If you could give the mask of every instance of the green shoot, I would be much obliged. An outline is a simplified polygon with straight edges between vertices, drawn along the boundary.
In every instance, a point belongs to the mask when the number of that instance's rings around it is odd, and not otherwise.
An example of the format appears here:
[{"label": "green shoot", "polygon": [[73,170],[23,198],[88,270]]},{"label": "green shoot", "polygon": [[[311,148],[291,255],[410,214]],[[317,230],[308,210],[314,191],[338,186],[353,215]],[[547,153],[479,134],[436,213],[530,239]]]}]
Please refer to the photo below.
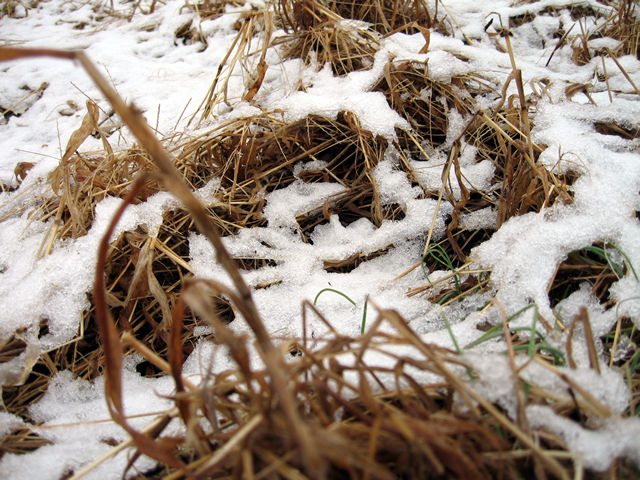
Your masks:
[{"label": "green shoot", "polygon": [[[455,347],[457,353],[459,355],[463,354],[461,349],[454,334],[449,321],[444,312],[442,312],[442,316],[445,323],[447,329]],[[470,367],[466,367],[467,374],[471,380],[475,380],[475,376]]]},{"label": "green shoot", "polygon": [[[463,348],[469,349],[474,347],[489,340],[496,338],[502,337],[504,334],[502,325],[496,325],[490,329],[483,335],[479,338],[470,343]],[[530,332],[532,331],[531,327],[517,327],[509,329],[513,332],[526,331]],[[535,331],[535,335],[544,341],[544,336],[539,331]],[[531,347],[528,345],[524,346],[528,349]]]},{"label": "green shoot", "polygon": [[[528,349],[528,354],[531,359],[535,353],[535,348],[536,335],[531,334],[530,337]],[[531,332],[536,332],[539,336],[539,334],[536,330],[536,326],[538,318],[538,312],[536,307],[534,314],[533,323],[532,322]]]},{"label": "green shoot", "polygon": [[[325,292],[331,292],[337,294],[341,296],[351,303],[353,306],[357,307],[356,302],[352,300],[349,296],[342,292],[338,290],[330,288],[325,288],[320,290],[314,299],[313,304],[315,307],[317,304],[317,302],[321,294]],[[364,334],[366,322],[367,309],[368,303],[368,295],[365,299],[363,314],[361,325],[361,334]]]},{"label": "green shoot", "polygon": [[445,323],[447,329],[455,347],[457,353],[461,355],[462,352],[452,330],[450,323],[444,312],[442,312],[442,316]]},{"label": "green shoot", "polygon": [[[455,273],[457,272],[450,257],[440,244],[435,244],[423,255],[421,265],[426,278],[429,282],[429,275],[426,267],[425,262],[429,257],[436,261],[439,264]],[[454,277],[457,293],[461,293],[461,287],[457,273]]]},{"label": "green shoot", "polygon": [[[624,275],[624,265],[620,265],[613,260],[607,251],[607,245],[617,251],[624,259],[626,265],[633,274],[636,280],[640,283],[640,279],[627,254],[614,243],[608,242],[603,245],[603,247],[593,246],[589,246],[580,250],[592,253],[604,260],[607,263],[618,279],[622,278]],[[588,264],[594,265],[597,263],[583,255],[579,257]]]},{"label": "green shoot", "polygon": [[[554,364],[565,365],[565,358],[563,352],[545,342],[545,337],[537,328],[538,313],[536,304],[530,304],[508,317],[506,322],[508,323],[530,308],[534,308],[534,315],[531,327],[519,327],[509,328],[513,332],[530,332],[530,338],[528,344],[514,346],[514,351],[526,351],[529,357],[533,357],[536,352],[544,351],[551,355],[554,359]],[[480,337],[464,347],[466,349],[472,348],[480,344],[495,338],[499,338],[504,336],[503,326],[500,324],[491,328]],[[538,338],[542,343],[536,344]]]},{"label": "green shoot", "polygon": [[[616,276],[616,277],[620,278],[624,275],[623,266],[619,265],[613,261],[609,255],[607,254],[606,247],[588,246],[580,250],[582,251],[589,252],[594,254],[602,259],[607,262],[607,263]],[[584,256],[580,255],[579,258],[586,263],[590,265],[596,265],[596,262]]]},{"label": "green shoot", "polygon": [[361,326],[361,335],[363,335],[365,331],[366,320],[368,301],[368,295],[365,299],[365,303],[364,305],[362,321]]},{"label": "green shoot", "polygon": [[[519,327],[511,329],[513,331],[528,331],[532,332],[532,337],[538,336],[542,340],[544,340],[544,336],[539,331],[535,330],[535,324],[537,317],[537,307],[535,304],[531,304],[519,310],[507,318],[507,323],[508,323],[530,308],[535,308],[536,312],[534,316],[534,323],[532,327]],[[503,328],[502,323],[493,327],[486,332],[482,336],[466,345],[464,348],[469,349],[474,347],[489,340],[503,336],[504,334],[502,330]]]},{"label": "green shoot", "polygon": [[348,296],[342,292],[339,291],[331,288],[325,288],[320,291],[319,291],[314,300],[313,303],[314,307],[317,303],[318,299],[322,293],[327,292],[332,292],[342,296],[343,297],[350,302],[353,306],[357,306],[357,304]]},{"label": "green shoot", "polygon": [[[565,357],[564,353],[560,350],[546,343],[541,343],[536,345],[535,352],[545,352],[551,355],[554,361],[554,365],[558,365],[563,366],[566,364]],[[514,352],[523,351],[529,352],[529,345],[515,345],[514,348]],[[505,350],[504,354],[508,353]],[[534,355],[530,353],[531,357]]]},{"label": "green shoot", "polygon": [[440,305],[442,305],[452,298],[453,298],[458,295],[459,295],[459,292],[452,291],[444,295],[437,303]]}]

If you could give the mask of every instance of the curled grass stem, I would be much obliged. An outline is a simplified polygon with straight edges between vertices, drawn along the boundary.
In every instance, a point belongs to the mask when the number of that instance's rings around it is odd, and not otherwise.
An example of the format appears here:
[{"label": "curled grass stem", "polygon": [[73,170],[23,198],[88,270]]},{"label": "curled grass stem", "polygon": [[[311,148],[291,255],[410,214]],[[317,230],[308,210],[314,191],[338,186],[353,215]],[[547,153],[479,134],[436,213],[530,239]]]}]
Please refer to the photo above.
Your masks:
[{"label": "curled grass stem", "polygon": [[[352,300],[349,296],[342,292],[338,290],[330,288],[325,288],[320,290],[314,299],[313,304],[315,307],[317,304],[317,302],[321,294],[325,292],[331,292],[337,294],[341,296],[351,303],[354,307],[358,307],[357,306],[356,302]],[[368,300],[369,302],[368,295],[365,299],[361,324],[361,331],[360,329],[361,334],[364,334],[365,330],[366,323]]]}]

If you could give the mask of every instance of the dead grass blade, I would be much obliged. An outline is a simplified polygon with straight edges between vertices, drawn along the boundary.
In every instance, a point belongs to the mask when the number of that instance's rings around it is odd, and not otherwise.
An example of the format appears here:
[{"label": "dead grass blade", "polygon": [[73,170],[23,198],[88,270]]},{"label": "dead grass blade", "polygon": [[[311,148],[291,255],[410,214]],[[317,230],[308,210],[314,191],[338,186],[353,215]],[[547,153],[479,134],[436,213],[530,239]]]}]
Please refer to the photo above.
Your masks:
[{"label": "dead grass blade", "polygon": [[[244,14],[238,24],[238,32],[225,56],[218,67],[215,77],[203,101],[191,118],[188,125],[193,121],[198,111],[202,111],[199,124],[212,115],[217,104],[223,101],[229,105],[229,82],[233,74],[239,69],[245,79],[245,93],[241,96],[242,100],[249,101],[253,100],[261,86],[268,67],[266,61],[266,54],[270,45],[274,27],[273,13],[270,9],[266,8]],[[256,49],[253,44],[255,35],[260,31],[264,32],[260,47]],[[257,51],[261,52],[258,61],[253,60]]]},{"label": "dead grass blade", "polygon": [[107,230],[100,243],[96,268],[94,295],[98,325],[100,329],[106,364],[105,381],[105,393],[110,414],[114,420],[130,434],[139,450],[150,457],[175,468],[184,469],[184,465],[173,453],[173,445],[162,441],[154,441],[151,437],[136,430],[127,422],[122,399],[122,366],[123,346],[119,335],[107,306],[104,281],[104,274],[106,257],[111,237],[118,221],[128,205],[135,197],[137,190],[144,185],[144,177],[134,184],[130,193],[115,214]]},{"label": "dead grass blade", "polygon": [[588,349],[590,366],[600,375],[600,367],[596,348],[594,342],[591,326],[586,308],[581,306],[580,313],[574,318],[568,333],[566,348],[568,360],[570,367],[574,369],[577,367],[573,358],[572,351],[572,342],[576,324],[578,322],[582,323],[584,330],[584,334]]}]

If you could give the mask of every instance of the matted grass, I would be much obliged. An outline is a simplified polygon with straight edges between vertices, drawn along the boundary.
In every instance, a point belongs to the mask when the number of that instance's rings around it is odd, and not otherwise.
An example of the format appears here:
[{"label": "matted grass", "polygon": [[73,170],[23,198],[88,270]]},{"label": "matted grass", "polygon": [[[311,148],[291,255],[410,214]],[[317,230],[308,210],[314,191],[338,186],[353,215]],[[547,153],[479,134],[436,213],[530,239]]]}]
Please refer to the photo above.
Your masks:
[{"label": "matted grass", "polygon": [[[384,218],[399,218],[401,214],[396,207],[382,205],[378,197],[373,169],[383,157],[387,144],[386,140],[362,129],[355,115],[343,111],[335,120],[325,117],[311,116],[290,124],[283,123],[275,113],[235,120],[186,145],[180,157],[184,166],[193,166],[192,171],[198,172],[199,182],[190,182],[195,186],[200,186],[209,178],[219,178],[225,191],[220,198],[219,206],[229,217],[229,222],[243,228],[262,225],[265,221],[261,213],[265,203],[264,194],[289,186],[297,177],[306,183],[323,182],[337,183],[344,188],[344,192],[337,194],[323,207],[322,219],[328,221],[330,213],[341,212],[340,220],[348,224],[358,218],[368,218],[378,227]],[[322,221],[315,210],[297,216],[303,238],[307,241],[310,230]],[[296,167],[302,168],[295,176],[294,171]]]}]

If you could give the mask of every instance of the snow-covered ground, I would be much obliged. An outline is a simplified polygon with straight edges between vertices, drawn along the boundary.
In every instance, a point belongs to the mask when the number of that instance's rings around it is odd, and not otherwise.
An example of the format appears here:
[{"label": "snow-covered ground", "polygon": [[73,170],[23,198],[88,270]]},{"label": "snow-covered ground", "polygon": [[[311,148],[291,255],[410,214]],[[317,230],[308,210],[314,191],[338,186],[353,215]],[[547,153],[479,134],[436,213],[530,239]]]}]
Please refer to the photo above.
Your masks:
[{"label": "snow-covered ground", "polygon": [[[558,41],[553,32],[570,30],[574,20],[562,6],[577,2],[541,0],[537,2],[442,0],[440,13],[454,20],[453,37],[431,32],[429,50],[423,54],[424,35],[395,34],[382,39],[371,68],[339,77],[323,66],[305,66],[301,60],[284,60],[276,48],[267,53],[268,68],[263,85],[252,103],[241,101],[248,79],[239,69],[229,82],[228,99],[200,129],[263,111],[283,110],[284,121],[295,121],[313,113],[334,118],[343,110],[356,114],[362,128],[393,141],[397,129],[409,127],[381,93],[371,91],[390,59],[428,61],[430,78],[446,82],[454,76],[477,71],[501,89],[513,69],[508,53],[500,53],[485,27],[492,12],[505,20],[529,12],[538,16],[512,31],[513,52],[529,96],[534,85],[546,85],[533,118],[532,141],[545,147],[538,162],[558,174],[570,170],[579,175],[572,186],[574,202],[511,218],[487,241],[472,251],[473,268],[491,270],[489,290],[445,308],[405,292],[426,282],[420,268],[397,280],[393,279],[420,260],[433,215],[438,210],[433,237],[440,240],[451,208],[421,194],[395,166],[392,152],[376,167],[375,176],[382,202],[403,204],[406,217],[396,221],[385,220],[378,229],[365,218],[344,227],[336,217],[313,232],[313,244],[303,243],[296,229],[295,216],[319,205],[336,191],[336,184],[306,184],[299,180],[266,196],[266,227],[245,230],[224,240],[232,255],[278,258],[277,264],[246,273],[248,285],[279,281],[276,286],[255,290],[254,299],[269,332],[278,337],[301,336],[301,301],[328,287],[347,293],[358,304],[354,308],[339,296],[323,295],[318,306],[340,333],[358,335],[366,296],[382,307],[394,308],[428,341],[454,348],[441,316],[445,312],[459,345],[467,345],[481,334],[475,327],[482,323],[500,323],[500,304],[509,315],[534,302],[541,317],[570,319],[586,306],[596,339],[610,330],[620,316],[628,316],[640,329],[640,283],[631,272],[611,286],[609,294],[619,307],[605,310],[585,286],[551,309],[547,289],[558,264],[572,251],[600,242],[614,242],[640,270],[640,141],[596,132],[596,122],[612,122],[629,130],[640,129],[640,62],[635,56],[598,56],[580,67],[572,59],[571,41],[557,50],[546,64]],[[0,180],[6,187],[17,187],[16,166],[22,162],[35,164],[17,190],[0,193],[0,338],[5,339],[21,328],[29,346],[23,354],[0,366],[0,385],[13,382],[38,352],[49,350],[73,339],[92,288],[97,245],[120,200],[107,198],[96,207],[96,218],[86,236],[57,242],[49,256],[38,255],[51,223],[32,220],[23,206],[50,192],[46,178],[59,162],[71,133],[80,126],[88,97],[107,113],[111,108],[82,69],[70,61],[41,58],[0,63],[0,106],[4,111],[19,103],[20,116],[0,117]],[[48,0],[26,10],[19,1],[0,21],[0,45],[85,50],[125,100],[134,102],[162,138],[176,131],[195,136],[198,132],[187,123],[206,94],[218,68],[237,33],[233,26],[243,10],[230,8],[225,16],[199,23],[209,46],[202,52],[202,43],[185,44],[174,34],[182,25],[199,17],[180,0],[157,3],[151,14],[147,3],[128,20],[133,4],[90,0],[85,2]],[[90,383],[60,371],[43,398],[29,409],[33,430],[54,443],[25,455],[6,454],[0,461],[0,476],[7,478],[57,478],[106,453],[111,448],[104,439],[125,440],[126,433],[111,422],[89,423],[110,418],[104,400],[102,378]],[[538,406],[528,411],[530,424],[556,432],[590,469],[605,470],[615,456],[627,456],[640,464],[640,419],[613,419],[600,429],[589,431]],[[569,373],[617,416],[625,410],[630,396],[621,373],[602,364],[600,376],[590,369],[585,340],[576,335],[573,352],[578,368]],[[481,376],[476,389],[509,412],[515,403],[513,390],[502,380],[510,374],[509,365],[491,353],[503,351],[503,343],[485,342],[467,354]],[[126,411],[129,416],[170,408],[171,380],[140,377],[133,356],[125,361]],[[118,231],[159,228],[163,212],[178,205],[169,194],[160,193],[126,211]],[[189,239],[189,263],[197,276],[228,280],[205,238],[194,233]],[[438,192],[444,153],[465,125],[453,112],[444,146],[428,161],[415,164],[421,184]],[[462,150],[460,165],[468,183],[479,189],[488,188],[494,173],[491,161],[477,159],[472,146]],[[392,246],[388,252],[346,273],[330,273],[323,269],[324,259],[371,253]],[[185,374],[196,380],[213,349],[203,340],[185,362]],[[90,472],[90,478],[119,478],[128,458],[122,453]],[[561,393],[564,387],[532,364],[522,374]],[[0,412],[0,437],[24,422],[15,415]],[[128,148],[135,140],[124,130],[110,139],[114,148]],[[495,212],[487,211],[465,221],[495,226]],[[591,41],[591,49],[617,49],[617,40],[603,38]],[[568,98],[566,88],[576,84],[588,85],[593,104],[582,92]],[[531,325],[535,309],[529,309],[512,322],[514,327]],[[81,150],[102,150],[101,140],[88,137]],[[48,318],[49,334],[38,338],[40,319]],[[601,3],[590,0],[577,3],[607,12]],[[478,99],[489,110],[499,97]],[[229,368],[229,360],[218,357],[215,369]],[[557,348],[564,348],[566,338],[558,331]],[[240,331],[248,328],[239,320],[229,326]],[[495,296],[495,307],[479,309]],[[506,95],[518,93],[512,81]],[[131,420],[140,427],[149,419]],[[582,27],[596,29],[593,19]]]}]

